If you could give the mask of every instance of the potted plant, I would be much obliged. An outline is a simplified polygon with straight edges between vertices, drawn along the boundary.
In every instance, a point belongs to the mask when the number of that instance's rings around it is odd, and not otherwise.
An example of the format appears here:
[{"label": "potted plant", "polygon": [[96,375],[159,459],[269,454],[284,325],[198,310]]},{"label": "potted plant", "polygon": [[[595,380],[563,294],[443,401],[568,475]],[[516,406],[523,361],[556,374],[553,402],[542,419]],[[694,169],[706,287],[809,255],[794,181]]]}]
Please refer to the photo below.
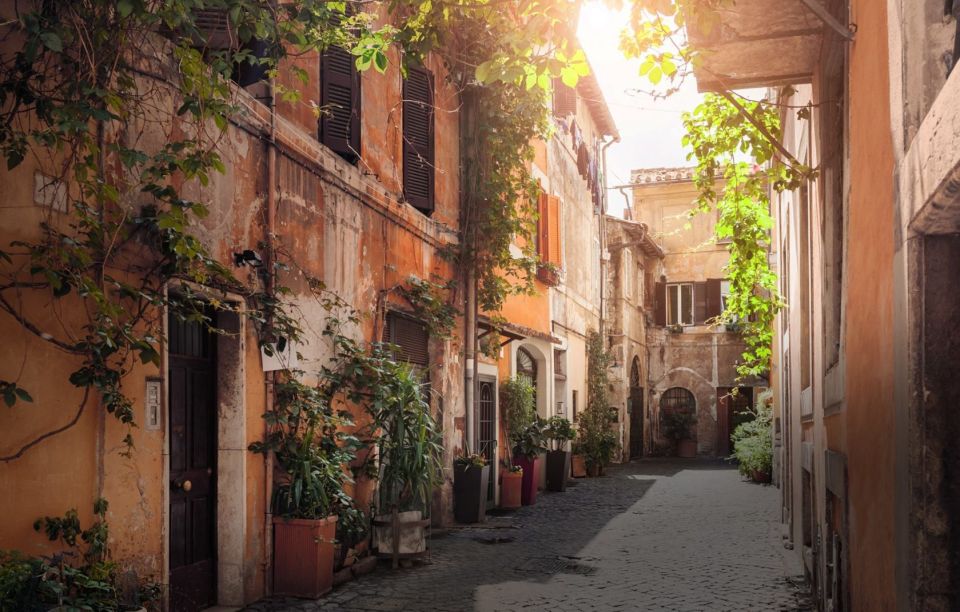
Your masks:
[{"label": "potted plant", "polygon": [[521,490],[523,478],[523,468],[517,465],[507,464],[501,474],[501,488],[500,507],[510,509],[519,508],[522,504],[522,497]]},{"label": "potted plant", "polygon": [[587,476],[586,461],[582,444],[578,441],[575,441],[572,445],[571,468],[571,476],[574,478],[583,478]]},{"label": "potted plant", "polygon": [[695,458],[697,453],[697,444],[691,435],[691,429],[696,422],[696,417],[693,413],[682,410],[673,410],[664,413],[662,417],[663,421],[663,430],[665,437],[673,442],[677,456],[684,458]]},{"label": "potted plant", "polygon": [[276,593],[311,598],[320,597],[332,589],[338,515],[353,506],[351,498],[344,493],[344,485],[349,479],[345,468],[355,457],[358,440],[343,433],[343,428],[352,425],[347,411],[334,412],[328,391],[320,386],[309,386],[299,381],[297,373],[287,372],[283,379],[276,383],[274,409],[265,416],[270,429],[264,441],[251,444],[249,450],[263,454],[273,451],[279,470],[273,495],[274,533],[274,589]]},{"label": "potted plant", "polygon": [[543,446],[542,428],[539,424],[534,405],[534,389],[530,380],[521,374],[503,382],[500,391],[501,405],[505,413],[508,438],[512,452],[512,466],[518,465],[522,468],[522,504],[527,505],[535,502],[537,482],[536,464],[538,455]]},{"label": "potted plant", "polygon": [[731,437],[734,445],[734,451],[731,458],[738,461],[738,469],[741,474],[749,477],[755,482],[765,484],[771,481],[772,472],[773,452],[771,427],[772,419],[772,409],[768,405],[758,402],[757,406],[748,410],[753,416],[752,420],[744,422],[737,426]]},{"label": "potted plant", "polygon": [[610,463],[619,444],[618,439],[612,428],[616,422],[617,411],[608,404],[607,391],[609,387],[608,367],[610,363],[610,356],[603,346],[603,339],[597,332],[591,331],[587,340],[588,362],[587,384],[588,390],[587,405],[578,422],[577,445],[585,460],[587,471],[590,475],[597,476],[601,474],[604,467]]},{"label": "potted plant", "polygon": [[513,436],[513,463],[523,468],[523,480],[521,488],[523,505],[533,505],[536,501],[539,478],[540,460],[540,454],[546,450],[545,421],[536,416],[524,429]]},{"label": "potted plant", "polygon": [[372,427],[378,434],[376,438],[380,463],[378,515],[374,519],[374,544],[379,554],[392,557],[394,568],[398,566],[400,556],[416,556],[426,551],[426,528],[429,524],[428,512],[433,488],[442,482],[442,460],[443,450],[441,433],[431,414],[420,372],[406,363],[397,363],[385,358],[378,365],[378,380],[372,391],[373,397],[368,406],[372,419]]},{"label": "potted plant", "polygon": [[555,416],[548,420],[545,433],[551,447],[546,456],[546,481],[547,489],[551,491],[565,491],[567,480],[570,469],[570,453],[566,448],[567,443],[575,437],[575,431],[570,421],[562,416]]},{"label": "potted plant", "polygon": [[474,523],[484,521],[485,517],[487,493],[489,484],[490,467],[483,455],[474,453],[458,457],[454,462],[454,515],[457,522],[464,523]]}]

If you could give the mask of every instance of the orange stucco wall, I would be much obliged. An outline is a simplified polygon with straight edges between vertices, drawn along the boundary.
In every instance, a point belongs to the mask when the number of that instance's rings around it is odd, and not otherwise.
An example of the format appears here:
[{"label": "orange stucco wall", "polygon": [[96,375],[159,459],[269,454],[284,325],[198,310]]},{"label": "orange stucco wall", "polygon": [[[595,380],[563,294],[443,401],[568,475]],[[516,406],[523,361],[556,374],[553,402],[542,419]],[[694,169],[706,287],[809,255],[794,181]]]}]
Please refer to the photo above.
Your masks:
[{"label": "orange stucco wall", "polygon": [[894,601],[894,454],[893,339],[893,277],[893,157],[891,133],[880,126],[890,125],[887,64],[882,58],[888,58],[886,7],[871,0],[853,0],[851,19],[858,26],[856,38],[850,47],[850,132],[850,183],[847,251],[845,327],[848,474],[849,478],[851,597],[857,610],[889,610]]},{"label": "orange stucco wall", "polygon": [[[280,106],[276,238],[303,269],[318,277],[363,315],[356,335],[371,340],[375,327],[375,308],[380,294],[410,277],[451,279],[455,271],[436,251],[456,239],[458,212],[458,120],[456,112],[436,113],[436,210],[430,219],[402,202],[400,77],[395,56],[385,76],[372,72],[363,75],[362,161],[356,169],[316,143],[316,119],[308,105],[316,80],[305,85],[302,104]],[[165,566],[164,543],[166,530],[165,427],[151,432],[141,426],[132,430],[135,448],[132,458],[119,455],[126,428],[100,411],[93,397],[75,426],[27,451],[22,458],[0,465],[0,548],[15,548],[31,554],[50,553],[54,547],[32,529],[33,520],[42,515],[61,515],[72,506],[78,509],[83,526],[89,525],[93,499],[100,493],[108,499],[113,558],[147,578],[160,581]],[[232,252],[257,246],[265,237],[267,174],[265,136],[269,124],[267,110],[246,93],[237,92],[245,108],[219,145],[228,170],[205,186],[183,185],[184,196],[208,201],[211,214],[196,231],[216,257],[232,268]],[[7,313],[0,313],[0,379],[17,381],[33,395],[34,402],[0,410],[0,453],[5,455],[33,437],[69,421],[82,394],[66,380],[77,361],[24,330]],[[30,158],[12,172],[0,167],[0,245],[18,239],[37,240],[40,220],[64,221],[67,217],[33,202],[34,171],[53,172]],[[243,535],[243,600],[249,602],[264,594],[264,458],[249,452],[245,457],[245,526]],[[454,420],[462,411],[459,322],[450,340],[431,340],[432,380],[444,402],[443,427],[447,449],[462,435]],[[245,445],[262,438],[266,388],[253,324],[244,324],[243,439]],[[303,347],[305,370],[316,369],[323,360],[322,312],[296,272],[281,281],[295,290],[294,300],[302,307],[309,344]],[[59,336],[79,325],[78,303],[69,296],[50,306],[49,295],[24,298],[24,311],[43,328]],[[164,376],[155,366],[137,366],[125,378],[124,389],[134,403],[136,420],[143,425],[145,378]],[[169,114],[141,134],[146,147],[158,145],[168,131],[180,129]],[[456,93],[444,83],[440,62],[428,61],[438,76],[437,106],[449,110],[456,107]],[[318,74],[316,54],[296,60],[311,75]],[[173,95],[156,97],[171,116],[178,106]],[[256,275],[243,268],[236,277],[255,287]],[[441,490],[445,512],[452,511],[448,486]],[[410,310],[400,297],[390,293],[386,301]]]}]

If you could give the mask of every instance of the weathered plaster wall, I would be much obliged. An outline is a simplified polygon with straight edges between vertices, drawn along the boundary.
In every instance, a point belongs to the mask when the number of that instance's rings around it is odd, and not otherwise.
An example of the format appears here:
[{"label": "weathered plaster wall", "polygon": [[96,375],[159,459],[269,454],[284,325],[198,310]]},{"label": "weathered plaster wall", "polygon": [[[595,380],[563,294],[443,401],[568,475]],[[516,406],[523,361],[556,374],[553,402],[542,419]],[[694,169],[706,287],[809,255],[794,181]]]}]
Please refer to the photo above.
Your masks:
[{"label": "weathered plaster wall", "polygon": [[850,127],[850,181],[847,256],[845,328],[847,427],[851,556],[851,597],[858,610],[883,609],[895,601],[893,516],[894,484],[893,333],[893,235],[893,159],[891,133],[876,126],[889,124],[888,72],[880,58],[887,58],[887,25],[885,8],[867,0],[853,1],[851,20],[859,25],[857,37],[850,49],[850,117],[855,118]]},{"label": "weathered plaster wall", "polygon": [[[399,75],[394,61],[386,75],[364,74],[363,159],[357,169],[316,143],[316,120],[301,107],[282,106],[278,126],[278,184],[276,240],[304,270],[319,278],[365,316],[353,332],[358,338],[373,339],[375,306],[380,292],[404,281],[408,276],[452,278],[451,265],[437,255],[437,249],[456,240],[458,134],[456,112],[436,113],[436,211],[430,219],[402,202],[399,181]],[[111,543],[114,558],[145,577],[163,581],[166,572],[167,488],[165,452],[166,424],[156,431],[133,428],[134,454],[130,459],[117,454],[126,428],[99,412],[92,398],[76,426],[30,450],[21,459],[0,465],[0,510],[6,519],[0,527],[0,543],[33,554],[52,552],[52,546],[30,527],[38,516],[60,514],[76,506],[83,524],[90,524],[92,500],[100,493],[110,500]],[[219,145],[228,171],[205,187],[184,185],[184,195],[208,201],[211,215],[197,225],[197,234],[220,261],[232,268],[232,252],[254,248],[265,239],[266,147],[269,117],[265,107],[238,90],[243,108]],[[1,314],[0,335],[7,339],[0,347],[0,378],[16,380],[33,394],[34,403],[0,411],[1,452],[6,453],[38,434],[68,422],[82,393],[66,382],[76,363]],[[227,534],[240,542],[242,557],[228,572],[240,595],[230,593],[231,603],[249,602],[264,593],[264,464],[261,456],[245,453],[238,463],[230,454],[234,481],[242,476],[240,533]],[[0,205],[0,243],[39,237],[39,221],[61,215],[34,201],[34,173],[54,174],[29,159],[14,171],[0,170],[5,196]],[[448,468],[453,458],[452,448],[461,446],[462,372],[458,323],[452,340],[431,340],[432,380],[437,389],[433,408],[443,426]],[[221,452],[233,453],[262,437],[266,389],[253,325],[243,322],[243,366],[238,392],[229,401],[241,423],[230,430],[240,437]],[[315,369],[324,359],[323,312],[295,270],[281,281],[295,289],[291,299],[301,309],[309,342],[301,347],[304,370]],[[49,307],[47,298],[27,298],[23,305],[42,326],[56,334],[76,326],[77,304],[68,297]],[[144,380],[148,377],[163,377],[166,370],[137,365],[126,378],[124,388],[134,402],[138,422],[143,423]],[[129,126],[149,148],[182,127],[167,114],[148,126]],[[455,108],[454,92],[446,86],[439,63],[429,61],[438,74],[437,106]],[[174,96],[160,87],[154,100],[159,113],[172,113],[178,108]],[[450,479],[440,491],[441,522],[451,519]],[[311,74],[317,74],[315,57],[307,55],[296,61]],[[253,286],[257,277],[243,268],[236,275]],[[410,308],[394,295],[387,299],[398,308]],[[141,194],[133,194],[124,205],[137,205]]]}]

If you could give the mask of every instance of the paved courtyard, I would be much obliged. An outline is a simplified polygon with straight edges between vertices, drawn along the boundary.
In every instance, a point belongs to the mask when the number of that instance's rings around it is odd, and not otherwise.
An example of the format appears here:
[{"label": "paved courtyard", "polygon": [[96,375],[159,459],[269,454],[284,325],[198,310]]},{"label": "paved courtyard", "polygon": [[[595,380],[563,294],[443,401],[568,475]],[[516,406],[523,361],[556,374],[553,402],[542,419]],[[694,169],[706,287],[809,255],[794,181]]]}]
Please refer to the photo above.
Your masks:
[{"label": "paved courtyard", "polygon": [[714,463],[673,459],[641,461],[609,469],[603,478],[578,480],[566,493],[541,494],[537,504],[506,516],[491,517],[484,527],[455,529],[431,540],[431,563],[391,572],[382,562],[377,571],[344,585],[319,602],[296,600],[261,602],[248,610],[448,610],[452,611],[535,610],[807,610],[803,596],[787,577],[797,574],[780,542],[777,489],[743,482],[734,468]]}]

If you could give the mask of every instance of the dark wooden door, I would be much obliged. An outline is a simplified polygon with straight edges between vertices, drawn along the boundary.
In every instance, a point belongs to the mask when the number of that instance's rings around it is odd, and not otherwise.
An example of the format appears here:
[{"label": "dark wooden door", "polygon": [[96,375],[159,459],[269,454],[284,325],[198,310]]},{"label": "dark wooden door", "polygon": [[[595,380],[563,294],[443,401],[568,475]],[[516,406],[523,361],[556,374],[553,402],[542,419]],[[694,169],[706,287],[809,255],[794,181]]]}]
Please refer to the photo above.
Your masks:
[{"label": "dark wooden door", "polygon": [[204,326],[198,323],[179,322],[171,318],[169,336],[169,364],[170,526],[169,535],[171,595],[171,608],[180,611],[198,610],[214,604],[216,599],[216,363],[214,339]]},{"label": "dark wooden door", "polygon": [[631,387],[629,400],[630,404],[630,458],[637,458],[643,456],[644,414],[643,388],[637,387]]},{"label": "dark wooden door", "polygon": [[717,414],[718,418],[717,431],[718,435],[717,446],[717,455],[723,457],[729,456],[733,450],[731,437],[737,426],[754,418],[749,410],[752,405],[753,396],[752,387],[740,387],[734,395],[734,388],[717,388],[718,404]]},{"label": "dark wooden door", "polygon": [[496,419],[496,381],[492,379],[481,378],[478,387],[478,417],[479,422],[478,433],[478,447],[479,453],[484,455],[490,467],[490,475],[487,494],[487,506],[492,507],[495,503],[495,492],[496,480],[494,476],[497,458]]}]

